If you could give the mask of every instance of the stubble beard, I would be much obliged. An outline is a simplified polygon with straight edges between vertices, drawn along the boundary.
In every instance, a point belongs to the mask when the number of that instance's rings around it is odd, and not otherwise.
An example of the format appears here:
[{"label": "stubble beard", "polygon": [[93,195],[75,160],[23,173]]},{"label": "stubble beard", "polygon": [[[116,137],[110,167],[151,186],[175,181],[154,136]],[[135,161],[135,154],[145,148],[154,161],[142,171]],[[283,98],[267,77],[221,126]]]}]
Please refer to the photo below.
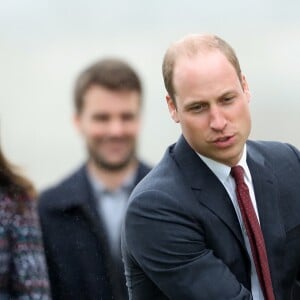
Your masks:
[{"label": "stubble beard", "polygon": [[131,162],[136,160],[136,154],[135,145],[133,145],[131,150],[128,155],[118,162],[114,163],[109,162],[107,159],[98,153],[89,147],[88,148],[89,157],[89,161],[94,164],[97,169],[104,170],[112,172],[117,172],[122,170],[126,168]]}]

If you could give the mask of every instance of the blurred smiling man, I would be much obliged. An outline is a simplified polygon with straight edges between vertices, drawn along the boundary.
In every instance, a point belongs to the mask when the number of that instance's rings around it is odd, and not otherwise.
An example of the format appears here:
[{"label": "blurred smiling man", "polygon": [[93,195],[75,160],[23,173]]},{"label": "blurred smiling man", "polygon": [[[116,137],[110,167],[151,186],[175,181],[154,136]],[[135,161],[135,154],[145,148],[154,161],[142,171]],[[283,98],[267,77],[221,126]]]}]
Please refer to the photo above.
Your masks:
[{"label": "blurred smiling man", "polygon": [[[89,165],[92,169],[94,168],[107,171],[120,170],[130,167],[134,167],[137,162],[135,154],[136,148],[136,142],[140,124],[140,94],[138,90],[112,90],[107,87],[93,84],[83,96],[79,86],[77,90],[77,113],[75,119],[76,124],[85,139],[90,158]],[[83,103],[79,103],[82,96]]]},{"label": "blurred smiling man", "polygon": [[73,174],[54,187],[42,192],[39,209],[53,298],[58,299],[118,299],[127,299],[124,274],[120,251],[120,228],[125,209],[130,192],[149,170],[149,167],[138,160],[136,154],[137,139],[140,127],[140,117],[142,101],[142,86],[137,74],[128,64],[117,59],[103,59],[89,67],[81,73],[77,80],[74,93],[75,115],[75,124],[86,145],[88,156],[87,162]]}]

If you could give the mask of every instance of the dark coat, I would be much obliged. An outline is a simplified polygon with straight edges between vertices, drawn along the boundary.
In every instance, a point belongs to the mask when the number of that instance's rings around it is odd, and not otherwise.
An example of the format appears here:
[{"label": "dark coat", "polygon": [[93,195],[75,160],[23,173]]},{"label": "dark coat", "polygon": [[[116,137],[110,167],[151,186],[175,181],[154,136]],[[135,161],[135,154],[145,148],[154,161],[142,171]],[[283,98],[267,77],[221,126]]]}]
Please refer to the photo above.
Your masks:
[{"label": "dark coat", "polygon": [[[223,185],[187,143],[182,136],[177,144],[169,148],[162,160],[142,181],[135,189],[131,195],[122,234],[122,244],[127,280],[131,300],[163,300],[167,299],[178,300],[251,300],[250,259],[246,249],[241,230],[232,202]],[[252,177],[262,231],[264,236],[276,300],[290,300],[292,290],[300,271],[300,152],[290,145],[272,142],[249,142],[247,144],[247,163]]]},{"label": "dark coat", "polygon": [[[104,225],[97,211],[95,199],[89,182],[87,176],[86,167],[82,166],[81,168],[58,185],[43,192],[40,197],[39,202],[39,211],[51,286],[52,294],[54,300],[75,300],[109,300],[113,299],[120,300],[128,299],[124,276],[123,265],[119,262],[115,261],[110,253],[108,245],[108,240]],[[138,183],[148,172],[150,168],[141,162],[138,169],[136,183]]]}]

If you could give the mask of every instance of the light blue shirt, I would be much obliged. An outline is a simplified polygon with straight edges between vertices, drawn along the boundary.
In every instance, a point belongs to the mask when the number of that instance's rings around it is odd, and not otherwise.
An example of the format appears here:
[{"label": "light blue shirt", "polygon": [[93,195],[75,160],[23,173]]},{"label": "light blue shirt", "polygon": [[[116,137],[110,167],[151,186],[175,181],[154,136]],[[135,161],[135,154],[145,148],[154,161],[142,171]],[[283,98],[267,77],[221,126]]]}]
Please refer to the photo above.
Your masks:
[{"label": "light blue shirt", "polygon": [[[247,251],[249,255],[251,263],[251,291],[253,300],[264,300],[264,298],[260,285],[252,255],[250,244],[247,233],[245,228],[240,209],[238,203],[235,190],[236,188],[235,181],[231,175],[230,176],[231,167],[218,162],[197,153],[198,155],[217,177],[223,185],[229,195],[233,205],[239,221],[241,228]],[[240,160],[237,165],[242,166],[245,172],[244,175],[244,180],[248,187],[252,203],[258,219],[259,220],[255,195],[253,185],[251,174],[248,167],[246,160],[247,153],[245,144],[242,156]]]},{"label": "light blue shirt", "polygon": [[92,174],[88,174],[88,177],[91,183],[94,194],[97,201],[97,206],[99,214],[103,220],[104,226],[105,226],[111,249],[114,256],[120,257],[120,236],[121,226],[130,193],[134,186],[136,176],[136,172],[127,177],[123,183],[118,189],[114,190],[108,190],[100,180],[95,178]]}]

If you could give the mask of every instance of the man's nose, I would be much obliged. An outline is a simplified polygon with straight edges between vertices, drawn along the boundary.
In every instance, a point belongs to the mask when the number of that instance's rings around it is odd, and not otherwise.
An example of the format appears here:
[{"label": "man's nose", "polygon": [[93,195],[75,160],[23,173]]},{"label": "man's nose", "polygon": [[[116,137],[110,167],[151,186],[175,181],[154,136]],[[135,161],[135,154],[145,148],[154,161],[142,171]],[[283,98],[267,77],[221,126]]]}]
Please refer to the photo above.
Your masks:
[{"label": "man's nose", "polygon": [[210,112],[210,125],[211,129],[218,131],[223,131],[227,124],[227,120],[221,108],[217,107],[211,107]]},{"label": "man's nose", "polygon": [[122,121],[120,120],[112,120],[109,125],[109,126],[108,130],[110,135],[117,136],[119,136],[123,134],[124,130],[124,125]]}]

